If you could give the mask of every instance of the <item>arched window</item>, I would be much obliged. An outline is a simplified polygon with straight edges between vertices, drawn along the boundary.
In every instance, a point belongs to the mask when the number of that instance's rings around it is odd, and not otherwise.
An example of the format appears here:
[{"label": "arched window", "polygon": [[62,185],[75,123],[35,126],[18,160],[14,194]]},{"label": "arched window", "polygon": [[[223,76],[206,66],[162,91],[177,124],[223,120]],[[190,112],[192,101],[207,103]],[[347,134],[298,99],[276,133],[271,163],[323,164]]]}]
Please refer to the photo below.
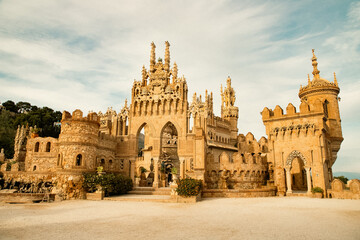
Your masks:
[{"label": "arched window", "polygon": [[51,143],[49,142],[47,142],[46,147],[46,152],[50,152],[51,147]]},{"label": "arched window", "polygon": [[109,160],[109,165],[112,165],[113,161],[111,160]]},{"label": "arched window", "polygon": [[102,166],[106,165],[105,164],[105,159],[101,159],[100,164]]},{"label": "arched window", "polygon": [[37,167],[35,164],[33,167],[33,171],[36,171]]},{"label": "arched window", "polygon": [[78,154],[76,158],[76,166],[81,166],[82,164],[82,155],[80,154]]},{"label": "arched window", "polygon": [[39,147],[40,143],[38,142],[36,142],[34,150],[34,152],[39,152]]},{"label": "arched window", "polygon": [[57,165],[58,167],[60,164],[60,154],[58,154]]}]

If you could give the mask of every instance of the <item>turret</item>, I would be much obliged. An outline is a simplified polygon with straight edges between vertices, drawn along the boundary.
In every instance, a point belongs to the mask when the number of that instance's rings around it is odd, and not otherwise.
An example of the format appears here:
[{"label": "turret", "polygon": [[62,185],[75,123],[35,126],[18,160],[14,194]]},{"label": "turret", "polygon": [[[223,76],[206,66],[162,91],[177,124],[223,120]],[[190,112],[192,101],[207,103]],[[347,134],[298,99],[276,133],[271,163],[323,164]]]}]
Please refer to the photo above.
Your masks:
[{"label": "turret", "polygon": [[222,100],[221,109],[221,117],[227,120],[231,123],[231,133],[232,137],[236,138],[238,129],[237,127],[238,117],[238,107],[235,107],[234,105],[236,97],[235,96],[235,92],[233,88],[231,86],[231,79],[229,76],[227,79],[227,87],[223,90],[221,85],[221,96]]},{"label": "turret", "polygon": [[342,137],[341,122],[338,103],[339,99],[338,95],[340,91],[336,77],[334,72],[334,81],[332,82],[320,77],[320,72],[317,67],[318,66],[317,57],[316,57],[313,48],[312,52],[313,56],[311,59],[312,60],[313,72],[313,78],[311,82],[308,76],[308,85],[300,88],[299,95],[301,102],[304,102],[311,106],[319,105],[319,101],[321,102],[322,108],[327,119],[327,124],[330,130],[329,134],[331,137],[336,138],[342,141]]}]

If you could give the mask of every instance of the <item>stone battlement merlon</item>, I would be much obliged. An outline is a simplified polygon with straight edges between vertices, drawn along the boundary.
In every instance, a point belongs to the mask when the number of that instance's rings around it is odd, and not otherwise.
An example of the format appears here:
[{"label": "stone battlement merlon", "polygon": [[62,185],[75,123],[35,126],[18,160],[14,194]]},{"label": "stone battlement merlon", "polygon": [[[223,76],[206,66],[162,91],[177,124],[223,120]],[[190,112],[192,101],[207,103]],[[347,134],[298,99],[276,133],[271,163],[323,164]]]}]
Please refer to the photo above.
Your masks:
[{"label": "stone battlement merlon", "polygon": [[61,122],[66,121],[80,121],[84,122],[95,123],[99,124],[99,119],[98,115],[94,112],[90,112],[86,117],[83,117],[83,112],[80,110],[78,109],[74,111],[72,115],[69,112],[65,111],[63,113]]},{"label": "stone battlement merlon", "polygon": [[299,107],[301,112],[297,112],[295,106],[291,103],[289,103],[286,109],[286,114],[284,114],[284,112],[282,108],[278,105],[276,106],[274,110],[270,109],[266,107],[260,113],[264,122],[269,121],[281,119],[306,117],[319,115],[324,115],[324,110],[323,105],[320,100],[313,103],[315,104],[310,104],[310,105],[305,102],[302,102]]}]

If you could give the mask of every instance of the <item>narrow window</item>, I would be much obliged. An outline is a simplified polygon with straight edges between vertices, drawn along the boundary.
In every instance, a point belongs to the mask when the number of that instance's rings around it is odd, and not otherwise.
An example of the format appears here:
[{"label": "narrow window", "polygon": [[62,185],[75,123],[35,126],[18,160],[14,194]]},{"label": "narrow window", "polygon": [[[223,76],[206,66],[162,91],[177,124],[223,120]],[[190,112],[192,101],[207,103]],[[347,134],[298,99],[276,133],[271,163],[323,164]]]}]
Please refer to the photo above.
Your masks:
[{"label": "narrow window", "polygon": [[40,143],[38,142],[36,142],[34,150],[34,152],[39,152],[39,147]]},{"label": "narrow window", "polygon": [[51,147],[51,143],[49,142],[47,142],[46,147],[46,152],[50,152]]},{"label": "narrow window", "polygon": [[81,166],[82,164],[82,155],[80,154],[78,154],[76,158],[76,166]]},{"label": "narrow window", "polygon": [[37,169],[36,165],[34,166],[33,167],[33,171],[36,171],[36,167]]}]

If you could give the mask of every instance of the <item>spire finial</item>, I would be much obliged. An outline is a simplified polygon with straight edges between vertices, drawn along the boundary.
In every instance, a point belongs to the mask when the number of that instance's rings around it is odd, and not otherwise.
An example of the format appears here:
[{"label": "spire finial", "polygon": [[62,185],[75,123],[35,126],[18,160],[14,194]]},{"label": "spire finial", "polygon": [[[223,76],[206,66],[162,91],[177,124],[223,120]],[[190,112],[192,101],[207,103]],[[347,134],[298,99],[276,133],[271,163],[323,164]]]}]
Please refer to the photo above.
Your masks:
[{"label": "spire finial", "polygon": [[151,49],[150,64],[150,71],[153,71],[154,67],[156,63],[155,58],[155,49],[156,47],[153,41],[151,44]]},{"label": "spire finial", "polygon": [[227,81],[227,87],[230,88],[231,84],[231,80],[230,76],[228,76]]},{"label": "spire finial", "polygon": [[127,99],[125,99],[125,107],[127,107]]},{"label": "spire finial", "polygon": [[310,85],[310,83],[311,83],[309,74],[307,74],[308,78],[308,85]]},{"label": "spire finial", "polygon": [[166,41],[165,44],[166,45],[165,52],[165,63],[164,67],[165,71],[169,71],[170,67],[170,53],[169,49],[170,45],[168,41]]},{"label": "spire finial", "polygon": [[334,71],[334,82],[337,87],[338,85],[337,78],[336,77],[336,73]]},{"label": "spire finial", "polygon": [[142,86],[147,86],[147,77],[148,77],[146,69],[144,65],[143,64],[142,73]]},{"label": "spire finial", "polygon": [[320,72],[317,68],[318,62],[317,64],[317,59],[314,52],[314,49],[312,49],[313,56],[312,59],[313,72],[312,73],[314,76],[314,78],[320,78],[319,74]]}]

